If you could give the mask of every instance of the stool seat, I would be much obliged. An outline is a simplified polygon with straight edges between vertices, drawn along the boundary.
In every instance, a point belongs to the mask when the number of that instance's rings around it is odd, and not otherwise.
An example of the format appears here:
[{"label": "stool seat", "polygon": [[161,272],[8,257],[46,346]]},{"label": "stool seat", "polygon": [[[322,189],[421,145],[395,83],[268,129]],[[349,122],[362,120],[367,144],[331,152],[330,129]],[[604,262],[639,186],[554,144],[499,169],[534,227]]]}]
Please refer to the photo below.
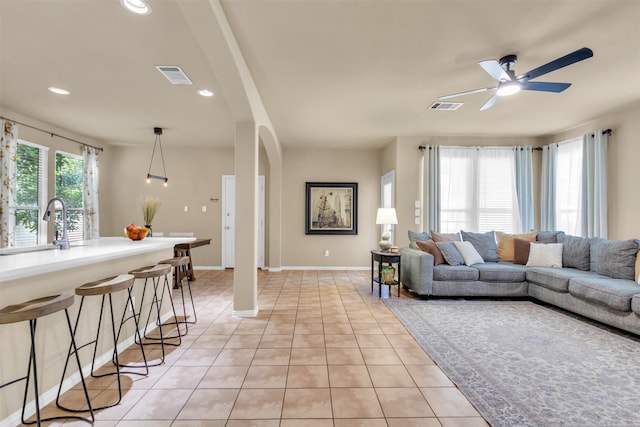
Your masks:
[{"label": "stool seat", "polygon": [[187,265],[189,262],[189,257],[185,256],[178,256],[176,257],[160,261],[159,264],[168,264],[174,267]]},{"label": "stool seat", "polygon": [[36,319],[65,309],[71,306],[74,301],[74,294],[59,294],[36,299],[13,305],[7,306],[0,310],[0,324],[7,324]]},{"label": "stool seat", "polygon": [[169,274],[171,271],[171,265],[167,264],[158,264],[156,265],[143,267],[129,271],[129,274],[133,275],[136,278],[153,278],[163,276]]},{"label": "stool seat", "polygon": [[75,289],[75,293],[80,296],[106,295],[120,291],[132,287],[134,283],[135,278],[131,273],[103,279],[96,281],[83,284]]}]

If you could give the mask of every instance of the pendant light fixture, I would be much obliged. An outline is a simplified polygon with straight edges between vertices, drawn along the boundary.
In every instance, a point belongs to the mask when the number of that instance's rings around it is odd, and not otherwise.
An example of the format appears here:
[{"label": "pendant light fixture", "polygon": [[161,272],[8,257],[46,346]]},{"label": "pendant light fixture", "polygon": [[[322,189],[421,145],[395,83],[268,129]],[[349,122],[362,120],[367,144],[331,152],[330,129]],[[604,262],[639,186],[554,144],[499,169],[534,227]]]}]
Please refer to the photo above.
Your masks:
[{"label": "pendant light fixture", "polygon": [[[168,181],[164,159],[163,151],[161,143],[161,136],[163,132],[162,128],[158,127],[154,127],[154,134],[156,135],[154,145],[147,175],[146,179],[147,183],[151,183],[151,179],[156,179],[164,181],[164,187],[168,186]],[[162,161],[164,176],[155,175],[151,174],[151,169],[156,149],[156,146],[159,146],[160,153]]]}]

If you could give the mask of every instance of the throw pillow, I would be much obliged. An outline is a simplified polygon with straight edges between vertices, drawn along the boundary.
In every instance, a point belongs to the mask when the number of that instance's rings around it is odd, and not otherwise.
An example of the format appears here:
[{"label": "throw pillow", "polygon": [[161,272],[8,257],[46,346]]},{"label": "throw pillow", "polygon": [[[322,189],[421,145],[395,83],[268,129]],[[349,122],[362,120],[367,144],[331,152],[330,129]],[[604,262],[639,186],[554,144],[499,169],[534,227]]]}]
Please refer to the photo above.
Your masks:
[{"label": "throw pillow", "polygon": [[415,241],[416,244],[419,249],[432,255],[434,260],[434,265],[443,264],[445,261],[442,253],[433,240],[428,240],[426,241]]},{"label": "throw pillow", "polygon": [[563,248],[562,261],[563,267],[570,267],[585,271],[588,271],[590,267],[590,240],[582,237],[561,234],[557,236],[558,242],[563,244]]},{"label": "throw pillow", "polygon": [[635,271],[636,281],[639,285],[640,283],[640,250],[636,255]]},{"label": "throw pillow", "polygon": [[591,238],[590,267],[591,271],[596,273],[614,278],[631,280],[635,280],[635,271],[636,255],[638,251],[638,245],[637,241],[633,239],[625,240],[608,240],[600,238]]},{"label": "throw pillow", "polygon": [[464,259],[456,247],[453,241],[447,241],[445,242],[436,242],[437,247],[440,249],[444,258],[449,265],[455,266],[464,265]]},{"label": "throw pillow", "polygon": [[431,233],[432,238],[435,242],[456,241],[462,241],[461,236],[460,238],[460,233],[439,233],[432,230],[430,230],[430,235]]},{"label": "throw pillow", "polygon": [[471,243],[467,241],[459,242],[453,242],[455,246],[463,257],[465,265],[469,266],[473,264],[479,264],[484,263],[483,259]]},{"label": "throw pillow", "polygon": [[530,250],[530,241],[522,239],[516,238],[514,240],[514,263],[517,264],[526,265],[528,261]]},{"label": "throw pillow", "polygon": [[416,249],[418,249],[418,247],[416,243],[418,241],[427,241],[431,239],[429,233],[425,232],[419,232],[411,230],[408,230],[408,235],[410,243],[409,242],[409,247]]},{"label": "throw pillow", "polygon": [[536,243],[530,242],[530,251],[528,260],[526,266],[531,267],[537,266],[540,267],[545,267],[562,268],[562,259],[563,243],[547,243],[549,244]]},{"label": "throw pillow", "polygon": [[539,231],[537,234],[536,241],[542,243],[557,243],[559,239],[557,239],[560,234],[564,234],[564,232],[560,231]]},{"label": "throw pillow", "polygon": [[515,234],[508,234],[500,231],[496,231],[495,233],[497,241],[497,248],[498,256],[499,260],[506,261],[514,261],[514,239],[517,238],[528,241],[535,241],[537,235],[537,231],[532,231],[527,233]]},{"label": "throw pillow", "polygon": [[464,241],[469,241],[474,246],[485,262],[497,262],[498,260],[497,246],[494,232],[492,231],[484,233],[477,233],[461,231],[462,239]]}]

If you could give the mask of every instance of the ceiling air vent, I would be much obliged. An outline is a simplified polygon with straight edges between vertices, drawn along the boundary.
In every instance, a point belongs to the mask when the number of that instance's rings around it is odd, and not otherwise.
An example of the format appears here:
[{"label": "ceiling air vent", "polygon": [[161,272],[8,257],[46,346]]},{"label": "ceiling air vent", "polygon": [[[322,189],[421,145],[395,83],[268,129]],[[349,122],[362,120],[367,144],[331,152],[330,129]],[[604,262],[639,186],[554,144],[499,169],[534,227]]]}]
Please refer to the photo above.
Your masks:
[{"label": "ceiling air vent", "polygon": [[183,71],[180,67],[176,66],[155,66],[172,84],[181,84],[192,85],[193,83]]},{"label": "ceiling air vent", "polygon": [[429,108],[429,109],[434,110],[448,110],[446,111],[456,110],[461,106],[464,104],[462,103],[440,102],[434,102]]}]

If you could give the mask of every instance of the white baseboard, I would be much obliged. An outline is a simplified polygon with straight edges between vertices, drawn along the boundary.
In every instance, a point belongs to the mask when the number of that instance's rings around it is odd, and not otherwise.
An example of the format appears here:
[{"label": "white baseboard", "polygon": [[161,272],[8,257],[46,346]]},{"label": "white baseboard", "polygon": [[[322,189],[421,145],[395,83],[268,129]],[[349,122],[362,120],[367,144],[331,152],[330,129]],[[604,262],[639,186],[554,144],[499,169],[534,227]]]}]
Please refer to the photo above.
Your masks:
[{"label": "white baseboard", "polygon": [[353,271],[366,271],[371,269],[370,265],[365,267],[363,266],[281,266],[282,270],[309,270],[314,271],[312,270],[319,271],[321,270],[326,271],[342,271],[346,270]]},{"label": "white baseboard", "polygon": [[234,317],[242,317],[240,318],[247,317],[256,317],[258,314],[259,310],[260,309],[257,308],[250,310],[233,310],[232,315]]},{"label": "white baseboard", "polygon": [[194,266],[193,269],[196,270],[225,270],[225,268],[221,266]]}]

